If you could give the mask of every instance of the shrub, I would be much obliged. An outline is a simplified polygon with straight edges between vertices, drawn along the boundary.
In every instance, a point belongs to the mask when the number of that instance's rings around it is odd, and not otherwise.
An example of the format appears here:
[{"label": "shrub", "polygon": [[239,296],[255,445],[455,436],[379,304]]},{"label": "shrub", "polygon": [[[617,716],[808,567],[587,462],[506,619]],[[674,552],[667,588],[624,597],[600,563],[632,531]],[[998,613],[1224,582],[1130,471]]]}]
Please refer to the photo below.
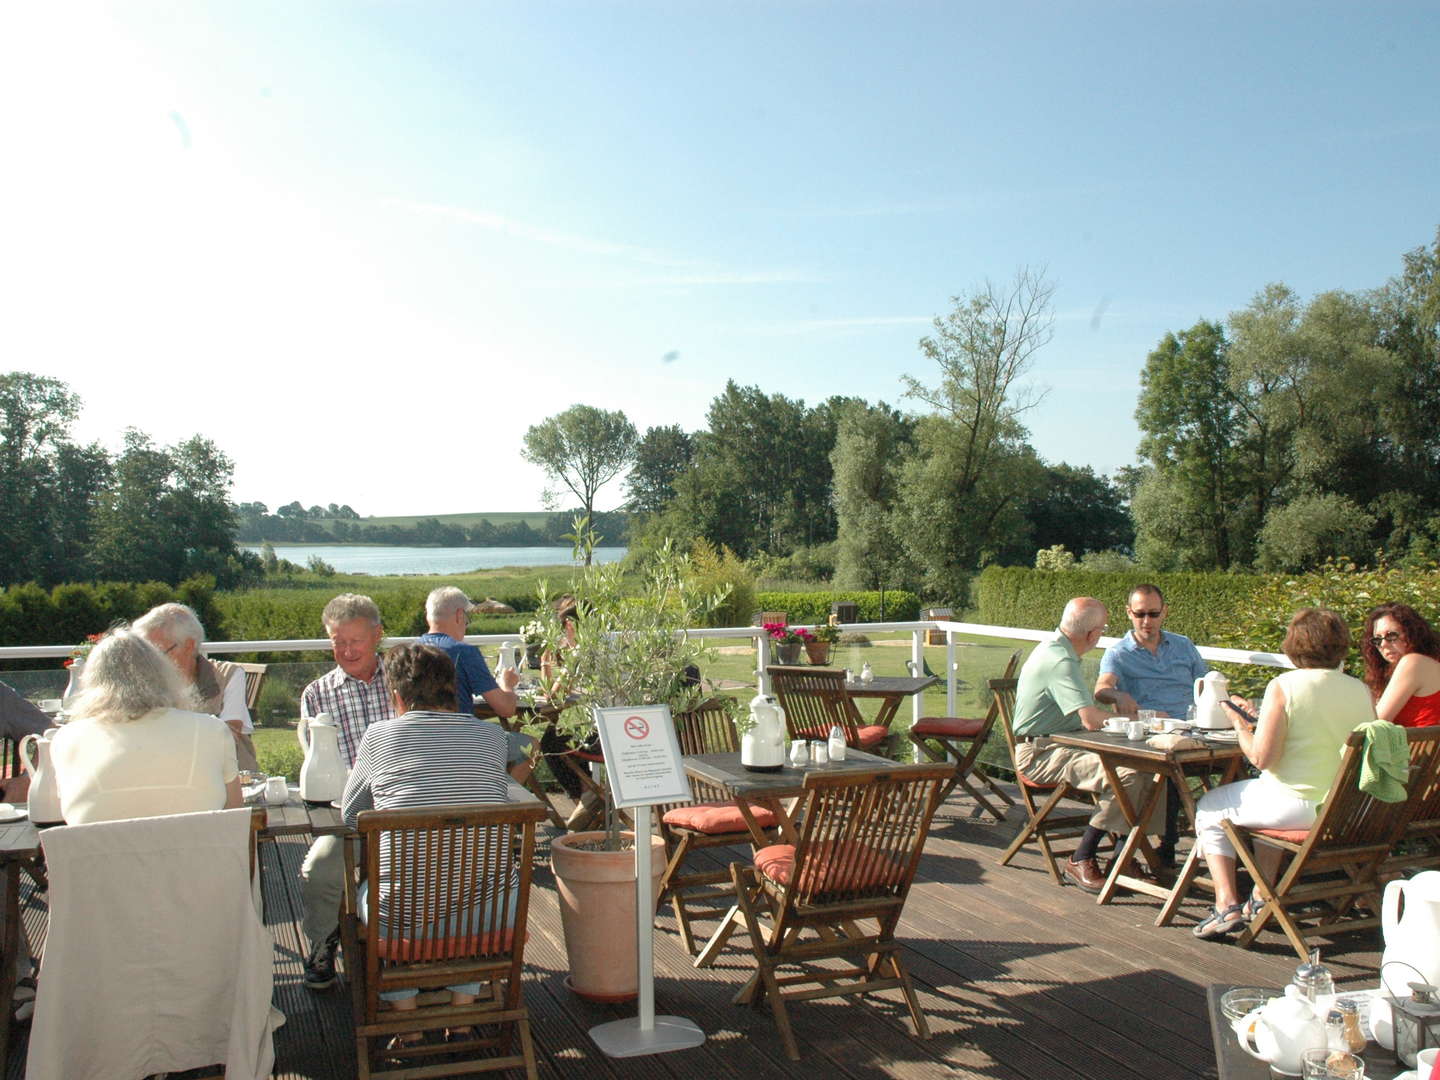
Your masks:
[{"label": "shrub", "polygon": [[[215,579],[207,575],[172,586],[159,582],[133,583],[62,584],[48,591],[32,582],[0,591],[0,645],[55,645],[80,643],[88,635],[101,632],[117,622],[133,620],[160,603],[179,602],[193,607],[213,639],[225,633],[224,615],[215,602]],[[38,666],[49,666],[53,660],[41,660]]]},{"label": "shrub", "polygon": [[704,594],[727,588],[725,599],[708,614],[707,623],[711,626],[736,626],[745,624],[756,605],[754,580],[746,564],[724,545],[718,549],[704,538],[694,541],[689,560],[690,576],[698,589]]},{"label": "shrub", "polygon": [[1055,544],[1048,548],[1037,550],[1034,562],[1035,569],[1039,571],[1052,572],[1066,571],[1074,569],[1076,564],[1075,556],[1061,544]]},{"label": "shrub", "polygon": [[918,619],[920,608],[919,598],[915,593],[905,590],[887,590],[882,593],[878,591],[814,591],[810,592],[790,591],[761,591],[756,593],[756,605],[759,610],[786,611],[789,622],[797,624],[811,624],[828,621],[832,602],[852,602],[857,604],[857,618],[859,622],[908,621]]}]

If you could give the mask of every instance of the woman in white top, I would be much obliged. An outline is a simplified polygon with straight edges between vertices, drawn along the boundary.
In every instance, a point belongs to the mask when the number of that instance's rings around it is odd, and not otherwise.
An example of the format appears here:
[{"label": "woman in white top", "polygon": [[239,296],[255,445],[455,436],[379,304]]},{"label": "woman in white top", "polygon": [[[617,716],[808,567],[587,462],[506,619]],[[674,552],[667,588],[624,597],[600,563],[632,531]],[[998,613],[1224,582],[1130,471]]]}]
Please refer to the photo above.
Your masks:
[{"label": "woman in white top", "polygon": [[82,679],[82,691],[71,721],[53,739],[52,752],[63,817],[69,825],[239,807],[242,803],[234,740],[228,727],[215,717],[182,710],[189,693],[175,667],[150,642],[126,627],[109,632],[89,654]]}]

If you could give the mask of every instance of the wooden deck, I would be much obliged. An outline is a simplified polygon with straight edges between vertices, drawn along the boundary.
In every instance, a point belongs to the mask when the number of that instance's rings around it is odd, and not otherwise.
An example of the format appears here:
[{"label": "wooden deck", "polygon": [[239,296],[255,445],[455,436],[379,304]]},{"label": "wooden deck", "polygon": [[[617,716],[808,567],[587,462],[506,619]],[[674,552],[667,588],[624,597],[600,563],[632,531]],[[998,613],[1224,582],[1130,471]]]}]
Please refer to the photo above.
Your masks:
[{"label": "wooden deck", "polygon": [[[542,827],[524,988],[543,1077],[644,1078],[899,1077],[974,1077],[995,1080],[1162,1080],[1216,1076],[1204,992],[1212,981],[1282,986],[1294,971],[1295,959],[1281,936],[1269,933],[1253,951],[1193,939],[1189,925],[1155,929],[1156,902],[1136,897],[1103,908],[1077,889],[1056,887],[1033,854],[1001,869],[995,859],[1015,825],[975,820],[962,791],[939,811],[899,935],[933,1033],[927,1042],[915,1038],[894,993],[854,1003],[838,1000],[798,1003],[789,1010],[805,1059],[799,1064],[786,1060],[769,1011],[733,1006],[729,998],[753,969],[747,948],[733,947],[709,970],[695,970],[680,948],[668,907],[658,918],[655,945],[657,1011],[693,1018],[709,1036],[701,1049],[618,1061],[604,1057],[585,1034],[596,1023],[634,1014],[634,1008],[586,1004],[566,991],[564,949],[548,857],[549,830]],[[313,994],[302,987],[297,874],[305,844],[288,838],[265,846],[262,880],[268,919],[276,937],[275,1002],[289,1019],[276,1035],[277,1078],[347,1080],[355,1074],[346,989]],[[1378,931],[1338,939],[1324,954],[1343,986],[1374,985],[1378,963]],[[18,1028],[11,1077],[23,1077],[25,1028]],[[44,895],[31,897],[26,920],[38,930]]]}]

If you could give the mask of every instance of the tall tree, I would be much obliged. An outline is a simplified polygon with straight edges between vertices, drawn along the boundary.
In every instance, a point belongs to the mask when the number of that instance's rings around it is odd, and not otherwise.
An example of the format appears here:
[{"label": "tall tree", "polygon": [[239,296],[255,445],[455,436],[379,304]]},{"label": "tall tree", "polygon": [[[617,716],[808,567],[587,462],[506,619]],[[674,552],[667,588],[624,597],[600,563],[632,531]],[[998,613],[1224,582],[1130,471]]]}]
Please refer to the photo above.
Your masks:
[{"label": "tall tree", "polygon": [[1078,467],[1062,464],[1044,467],[1039,487],[1024,502],[1024,513],[1031,526],[1033,548],[1044,549],[1059,544],[1076,555],[1115,549],[1129,550],[1134,542],[1134,527],[1128,510],[1124,491],[1103,475],[1098,475],[1088,466]]},{"label": "tall tree", "polygon": [[[621,411],[609,412],[585,405],[577,405],[530,428],[524,436],[523,459],[542,467],[550,478],[564,485],[579,501],[582,512],[588,518],[593,512],[595,496],[604,485],[622,473],[632,463],[638,438],[636,430]],[[556,500],[555,493],[547,490],[547,503],[553,506]]]},{"label": "tall tree", "polygon": [[894,502],[903,458],[913,447],[915,421],[881,403],[873,408],[858,402],[841,413],[831,461],[833,476],[833,499],[837,522],[836,580],[841,587],[870,589],[907,583],[913,575],[894,527]]},{"label": "tall tree", "polygon": [[652,514],[661,512],[675,497],[674,482],[692,463],[695,439],[678,425],[650,427],[637,445],[633,466],[626,480],[627,507],[631,513]]},{"label": "tall tree", "polygon": [[54,550],[50,515],[58,494],[60,458],[68,444],[69,429],[78,413],[80,400],[64,383],[53,378],[22,372],[0,375],[0,509],[1,585],[33,579],[47,583],[64,578]]}]

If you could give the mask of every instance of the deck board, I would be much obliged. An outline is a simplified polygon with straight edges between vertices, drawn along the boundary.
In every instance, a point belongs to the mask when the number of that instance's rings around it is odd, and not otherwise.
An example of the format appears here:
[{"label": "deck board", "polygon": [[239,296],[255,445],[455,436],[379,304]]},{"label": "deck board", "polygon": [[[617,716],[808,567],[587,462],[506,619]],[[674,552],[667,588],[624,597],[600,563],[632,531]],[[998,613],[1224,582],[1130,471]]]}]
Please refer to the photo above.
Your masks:
[{"label": "deck board", "polygon": [[[747,940],[737,935],[711,968],[697,971],[681,948],[669,907],[660,910],[655,938],[656,1011],[690,1017],[708,1034],[704,1046],[683,1052],[622,1060],[607,1059],[586,1034],[593,1025],[633,1014],[633,1008],[581,1002],[565,988],[566,962],[553,879],[548,868],[548,826],[540,830],[524,988],[542,1077],[643,1080],[823,1078],[829,1080],[976,1078],[980,1080],[1165,1080],[1216,1075],[1204,991],[1212,981],[1282,986],[1296,965],[1284,938],[1268,932],[1252,951],[1194,939],[1188,930],[1205,901],[1188,904],[1176,926],[1154,928],[1158,902],[1134,896],[1103,907],[1077,889],[1056,887],[1035,854],[1023,854],[1008,868],[996,861],[1016,825],[1018,810],[1003,825],[975,818],[961,791],[938,814],[898,935],[909,948],[903,955],[933,1032],[929,1041],[914,1037],[898,990],[865,999],[834,999],[794,1004],[789,1014],[805,1060],[797,1064],[786,1060],[767,1004],[757,1009],[733,1005],[730,998],[754,969]],[[303,989],[298,873],[305,842],[285,837],[262,848],[262,886],[267,922],[275,936],[275,1002],[288,1018],[276,1035],[278,1080],[346,1080],[355,1074],[348,988],[343,982],[321,995]],[[1344,936],[1325,948],[1325,959],[1344,986],[1374,985],[1378,963],[1379,931]],[[26,896],[25,920],[33,942],[43,932],[44,896]],[[17,1029],[9,1080],[23,1078],[24,1027]],[[709,850],[696,857],[718,866],[745,853]]]}]

